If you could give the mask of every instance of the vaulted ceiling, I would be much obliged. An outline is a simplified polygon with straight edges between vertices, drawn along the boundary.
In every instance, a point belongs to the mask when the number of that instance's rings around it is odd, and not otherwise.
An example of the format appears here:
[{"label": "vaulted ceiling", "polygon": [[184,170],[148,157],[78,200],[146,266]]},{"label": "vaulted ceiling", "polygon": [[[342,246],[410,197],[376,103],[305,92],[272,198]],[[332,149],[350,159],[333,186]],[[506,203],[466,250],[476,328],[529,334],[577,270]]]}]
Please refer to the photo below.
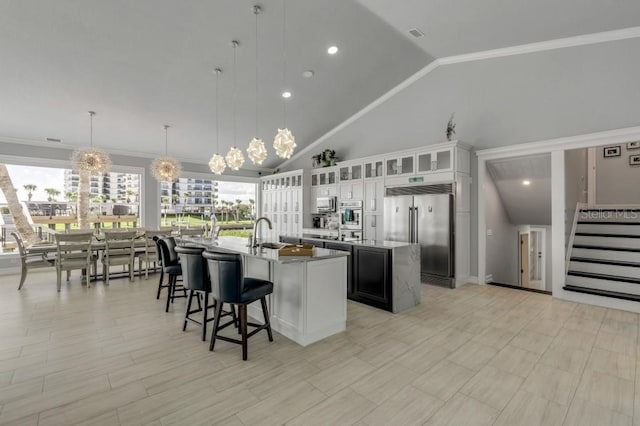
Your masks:
[{"label": "vaulted ceiling", "polygon": [[[205,165],[215,148],[214,67],[225,70],[220,78],[220,151],[224,153],[234,144],[243,149],[255,134],[255,54],[253,1],[245,0],[135,0],[5,0],[0,5],[0,139],[42,141],[47,137],[63,139],[63,146],[79,146],[88,143],[87,109],[99,112],[94,123],[95,144],[114,152],[152,156],[164,152],[163,123],[172,125],[169,136],[170,152],[182,159]],[[259,58],[258,135],[264,139],[271,152],[265,167],[277,167],[281,162],[270,147],[277,128],[286,124],[295,134],[300,150],[438,57],[632,26],[640,23],[640,1],[618,0],[614,3],[589,0],[436,1],[432,0],[287,0],[287,52],[286,81],[282,80],[282,0],[264,0],[259,18]],[[236,138],[233,129],[233,51],[229,43],[234,39],[241,41],[237,53]],[[424,31],[425,37],[413,40],[406,30],[416,27]],[[294,94],[286,103],[286,119],[280,94],[286,88]],[[334,44],[341,50],[334,57],[326,54],[327,47]],[[315,71],[312,79],[301,76],[306,69]]]}]

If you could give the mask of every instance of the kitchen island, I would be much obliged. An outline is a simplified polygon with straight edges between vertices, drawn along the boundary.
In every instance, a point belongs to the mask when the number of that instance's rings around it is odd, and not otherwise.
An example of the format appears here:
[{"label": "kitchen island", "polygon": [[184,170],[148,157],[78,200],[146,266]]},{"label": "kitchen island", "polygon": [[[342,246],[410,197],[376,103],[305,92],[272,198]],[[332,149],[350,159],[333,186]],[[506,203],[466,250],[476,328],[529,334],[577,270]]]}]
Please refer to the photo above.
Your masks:
[{"label": "kitchen island", "polygon": [[[348,253],[338,250],[327,249],[319,247],[314,248],[312,256],[279,256],[277,249],[261,247],[257,248],[247,247],[247,239],[236,237],[221,237],[214,241],[209,238],[185,238],[180,240],[180,244],[200,246],[210,250],[240,254],[243,258],[245,276],[265,279],[274,283],[274,290],[268,301],[271,325],[274,330],[303,346],[316,342],[346,329],[347,301],[347,265]],[[248,315],[259,321],[263,320],[260,304],[249,304]]]},{"label": "kitchen island", "polygon": [[349,299],[396,313],[409,309],[421,303],[420,256],[420,248],[417,244],[389,241],[370,240],[350,241],[344,241],[306,234],[280,236],[281,241],[287,243],[305,243],[314,244],[319,247],[343,250],[351,255],[347,261],[348,273],[348,290],[347,295]]}]

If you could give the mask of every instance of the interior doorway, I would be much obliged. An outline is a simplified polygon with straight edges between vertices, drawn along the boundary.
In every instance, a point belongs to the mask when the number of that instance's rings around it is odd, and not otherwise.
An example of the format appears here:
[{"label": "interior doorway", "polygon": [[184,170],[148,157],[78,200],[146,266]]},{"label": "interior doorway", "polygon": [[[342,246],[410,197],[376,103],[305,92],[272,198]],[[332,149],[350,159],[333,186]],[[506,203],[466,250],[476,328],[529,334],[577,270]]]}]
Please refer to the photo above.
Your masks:
[{"label": "interior doorway", "polygon": [[541,228],[529,227],[519,232],[519,266],[520,270],[519,281],[519,286],[523,288],[546,291],[546,282],[545,278],[546,274],[546,232],[546,228]]}]

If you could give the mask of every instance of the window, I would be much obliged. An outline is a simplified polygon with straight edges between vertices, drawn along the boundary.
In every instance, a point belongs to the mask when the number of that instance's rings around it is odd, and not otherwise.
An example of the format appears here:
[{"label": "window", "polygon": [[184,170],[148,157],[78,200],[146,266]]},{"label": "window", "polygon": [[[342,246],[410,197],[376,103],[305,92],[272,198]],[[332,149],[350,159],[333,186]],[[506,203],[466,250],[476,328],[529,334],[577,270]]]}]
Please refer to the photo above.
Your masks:
[{"label": "window", "polygon": [[[29,223],[42,240],[53,240],[53,232],[78,228],[77,196],[80,179],[77,172],[68,168],[4,163],[6,169],[23,211]],[[90,200],[89,207],[89,223],[92,228],[141,227],[140,202],[141,198],[142,178],[140,173],[131,173],[114,167],[114,171],[104,175],[91,177],[89,187]],[[15,251],[15,243],[10,233],[16,230],[13,218],[10,213],[4,192],[0,190],[0,209],[1,245],[0,252],[9,253]]]}]

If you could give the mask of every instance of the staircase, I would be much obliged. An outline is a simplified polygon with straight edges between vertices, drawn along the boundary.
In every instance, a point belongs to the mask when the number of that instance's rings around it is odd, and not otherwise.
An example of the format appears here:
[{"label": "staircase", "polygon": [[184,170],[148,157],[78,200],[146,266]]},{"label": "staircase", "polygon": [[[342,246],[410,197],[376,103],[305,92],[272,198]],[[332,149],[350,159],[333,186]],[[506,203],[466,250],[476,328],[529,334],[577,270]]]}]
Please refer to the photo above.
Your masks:
[{"label": "staircase", "polygon": [[637,301],[640,301],[640,206],[616,206],[588,207],[579,205],[576,211],[567,259],[567,273],[564,290]]}]

